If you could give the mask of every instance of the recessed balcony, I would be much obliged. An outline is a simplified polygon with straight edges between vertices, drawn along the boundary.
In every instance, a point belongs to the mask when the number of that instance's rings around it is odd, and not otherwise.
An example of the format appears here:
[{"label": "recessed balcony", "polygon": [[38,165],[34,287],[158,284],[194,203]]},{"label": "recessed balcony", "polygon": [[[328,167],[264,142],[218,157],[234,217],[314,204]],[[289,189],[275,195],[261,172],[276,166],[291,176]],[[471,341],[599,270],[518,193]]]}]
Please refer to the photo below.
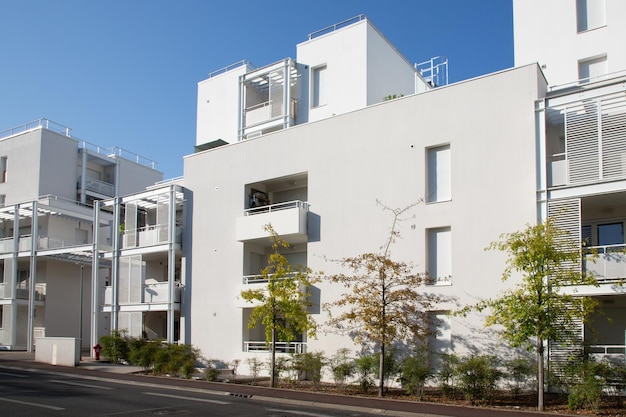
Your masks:
[{"label": "recessed balcony", "polygon": [[[166,281],[160,282],[144,284],[143,289],[142,296],[138,303],[132,303],[135,304],[164,304],[168,303],[169,286],[169,282]],[[111,286],[107,286],[104,291],[103,304],[106,306],[111,306],[113,301],[113,290]],[[178,284],[174,286],[173,303],[180,303],[182,289]]]},{"label": "recessed balcony", "polygon": [[607,245],[603,246],[596,246],[588,248],[592,252],[597,253],[597,257],[590,253],[585,255],[584,260],[584,265],[585,271],[591,274],[601,284],[618,283],[626,279],[626,245]]},{"label": "recessed balcony", "polygon": [[283,239],[290,243],[299,243],[307,241],[307,219],[309,208],[308,203],[297,200],[292,201],[263,206],[246,209],[241,217],[236,219],[236,239],[241,242],[247,241],[262,240],[269,241],[269,234],[265,229],[265,225],[271,225],[275,232]]}]

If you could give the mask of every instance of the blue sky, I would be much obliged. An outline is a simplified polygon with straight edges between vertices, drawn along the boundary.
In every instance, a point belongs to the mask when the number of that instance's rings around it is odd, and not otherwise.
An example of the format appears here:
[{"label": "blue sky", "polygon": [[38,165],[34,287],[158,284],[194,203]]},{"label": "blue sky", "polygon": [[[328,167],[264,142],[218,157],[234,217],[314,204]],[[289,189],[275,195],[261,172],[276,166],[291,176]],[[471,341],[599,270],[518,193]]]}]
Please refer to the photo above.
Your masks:
[{"label": "blue sky", "polygon": [[438,55],[448,56],[450,81],[454,82],[511,67],[513,62],[512,0],[342,0],[306,2],[275,0],[271,2],[240,0],[0,0],[0,131],[43,117],[72,128],[73,136],[104,147],[118,146],[156,161],[167,179],[183,174],[183,156],[192,153],[195,140],[197,83],[213,71],[245,58],[260,66],[288,57],[295,57],[295,44],[306,40],[307,34],[362,13],[366,15],[411,62],[421,62]]}]

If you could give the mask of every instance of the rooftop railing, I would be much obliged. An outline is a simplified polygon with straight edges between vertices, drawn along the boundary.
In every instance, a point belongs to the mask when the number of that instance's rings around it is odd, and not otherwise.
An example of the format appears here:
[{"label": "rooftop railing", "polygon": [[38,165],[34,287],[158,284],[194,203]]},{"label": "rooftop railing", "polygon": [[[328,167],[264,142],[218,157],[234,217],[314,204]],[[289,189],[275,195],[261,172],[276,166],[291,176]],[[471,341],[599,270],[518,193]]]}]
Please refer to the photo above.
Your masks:
[{"label": "rooftop railing", "polygon": [[21,133],[40,128],[43,128],[60,133],[68,137],[70,137],[71,128],[65,126],[43,118],[37,120],[20,125],[0,132],[0,139],[8,137]]},{"label": "rooftop railing", "polygon": [[229,71],[242,66],[248,66],[252,68],[252,69],[256,69],[257,67],[250,61],[246,59],[245,59],[229,65],[225,67],[219,69],[208,74],[208,78],[211,78]]},{"label": "rooftop railing", "polygon": [[87,149],[108,157],[120,157],[154,169],[156,169],[156,162],[150,159],[118,147],[114,147],[104,148],[79,139],[70,135],[71,128],[52,121],[48,119],[42,118],[37,120],[20,125],[0,132],[0,140],[6,138],[22,133],[41,128],[52,131],[77,140],[81,149]]},{"label": "rooftop railing", "polygon": [[308,39],[310,40],[317,37],[337,30],[350,25],[367,19],[366,15],[362,14],[359,15],[332,25],[319,30],[308,34]]}]

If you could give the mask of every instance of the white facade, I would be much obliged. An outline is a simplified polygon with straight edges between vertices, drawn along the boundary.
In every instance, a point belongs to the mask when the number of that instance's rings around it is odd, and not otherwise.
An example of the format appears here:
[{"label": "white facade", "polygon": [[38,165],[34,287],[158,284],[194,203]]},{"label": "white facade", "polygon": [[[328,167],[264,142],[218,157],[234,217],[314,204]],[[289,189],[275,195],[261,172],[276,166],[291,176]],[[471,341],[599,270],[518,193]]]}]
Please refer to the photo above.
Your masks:
[{"label": "white facade", "polygon": [[320,120],[382,102],[386,97],[408,95],[428,90],[430,86],[410,62],[403,57],[365,16],[361,15],[311,34],[308,40],[297,45],[295,61],[290,58],[259,68],[245,60],[211,73],[208,78],[198,84],[198,98],[196,148],[207,149],[213,141],[221,140],[231,143],[301,124]]},{"label": "white facade", "polygon": [[[441,305],[431,313],[447,320],[446,339],[433,342],[439,352],[454,349],[460,353],[489,342],[479,319],[451,317],[448,313],[459,305],[468,304],[481,297],[495,296],[503,286],[500,280],[505,261],[500,253],[485,254],[483,249],[505,231],[517,230],[537,220],[534,103],[545,95],[546,84],[537,65],[531,65],[369,106],[361,105],[359,109],[191,155],[185,157],[184,185],[193,196],[192,278],[190,342],[208,356],[224,360],[243,359],[258,355],[265,359],[265,344],[262,328],[247,329],[251,307],[238,297],[242,290],[258,285],[254,278],[263,266],[270,247],[263,225],[269,223],[292,245],[286,253],[290,262],[328,273],[339,271],[337,265],[325,261],[377,250],[386,238],[391,220],[375,201],[399,208],[424,199],[401,225],[401,239],[391,248],[394,258],[415,264],[416,271],[434,274],[438,281],[424,290],[458,299]],[[322,281],[314,286],[312,315],[321,326],[318,339],[299,339],[279,348],[284,351],[324,351],[328,356],[344,346],[359,351],[350,338],[336,334],[323,326],[328,317],[320,306],[340,297],[345,288]],[[259,193],[268,206],[252,206],[250,200]]]},{"label": "white facade", "polygon": [[623,41],[626,37],[626,27],[624,23],[626,12],[626,3],[620,0],[576,0],[556,1],[534,0],[517,0],[513,2],[514,8],[514,30],[515,66],[539,63],[551,87],[580,82],[596,81],[610,74],[626,70],[626,55],[623,50]]}]

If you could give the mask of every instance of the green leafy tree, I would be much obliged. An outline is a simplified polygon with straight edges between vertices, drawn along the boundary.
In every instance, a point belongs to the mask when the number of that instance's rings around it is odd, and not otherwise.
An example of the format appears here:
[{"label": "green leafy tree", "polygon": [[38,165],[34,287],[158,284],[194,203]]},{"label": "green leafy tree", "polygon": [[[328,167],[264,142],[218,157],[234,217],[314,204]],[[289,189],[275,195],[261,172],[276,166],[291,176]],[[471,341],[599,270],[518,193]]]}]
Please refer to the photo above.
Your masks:
[{"label": "green leafy tree", "polygon": [[[427,337],[432,332],[429,313],[442,298],[423,291],[421,287],[426,283],[426,276],[413,271],[412,265],[391,259],[391,246],[399,235],[397,228],[402,215],[419,203],[415,203],[401,209],[390,209],[379,202],[385,211],[391,212],[393,219],[388,238],[378,253],[365,253],[352,257],[348,257],[335,261],[351,273],[326,276],[331,282],[341,284],[348,289],[339,299],[326,305],[330,316],[328,324],[341,332],[351,335],[358,344],[373,344],[379,353],[378,375],[379,379],[378,394],[384,397],[386,374],[386,349],[395,342],[405,341],[411,343],[418,341],[425,342]],[[340,314],[332,316],[332,308],[340,310]]]},{"label": "green leafy tree", "polygon": [[544,410],[544,366],[545,342],[549,340],[557,342],[569,342],[575,335],[576,323],[586,320],[588,316],[595,308],[596,303],[591,298],[571,295],[562,290],[567,286],[588,284],[597,285],[595,279],[582,273],[580,266],[581,256],[579,244],[555,226],[553,219],[548,219],[544,222],[536,225],[529,225],[525,230],[503,235],[500,241],[492,243],[488,248],[502,251],[508,254],[507,265],[502,276],[503,281],[508,280],[515,271],[521,274],[521,281],[512,288],[507,290],[497,298],[484,300],[466,310],[490,311],[485,322],[486,326],[499,325],[503,328],[501,336],[514,347],[523,347],[536,351],[538,391],[538,410]]},{"label": "green leafy tree", "polygon": [[261,271],[262,280],[268,283],[265,288],[245,290],[241,292],[241,296],[244,300],[258,304],[253,308],[248,325],[250,329],[260,324],[265,326],[266,343],[270,346],[270,386],[275,387],[276,355],[276,341],[293,341],[297,334],[305,334],[310,337],[314,337],[316,332],[316,325],[308,309],[309,305],[310,289],[313,282],[310,278],[311,271],[307,268],[300,266],[292,266],[284,255],[280,253],[281,248],[288,248],[289,244],[278,235],[269,223],[264,229],[270,234],[270,239],[273,252],[269,257],[266,267]]}]

